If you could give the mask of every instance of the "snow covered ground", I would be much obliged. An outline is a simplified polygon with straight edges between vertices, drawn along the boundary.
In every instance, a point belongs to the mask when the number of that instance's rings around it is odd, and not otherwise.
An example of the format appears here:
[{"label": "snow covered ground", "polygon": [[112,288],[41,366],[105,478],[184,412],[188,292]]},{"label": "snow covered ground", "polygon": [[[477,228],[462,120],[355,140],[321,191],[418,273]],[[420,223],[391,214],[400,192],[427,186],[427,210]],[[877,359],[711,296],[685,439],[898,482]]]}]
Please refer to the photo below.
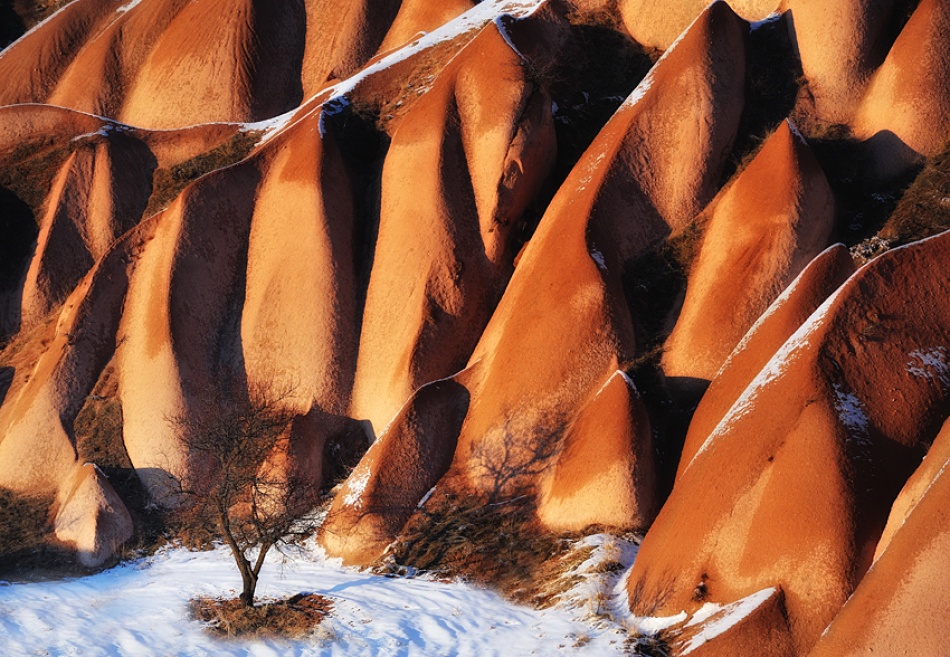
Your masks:
[{"label": "snow covered ground", "polygon": [[600,623],[597,627],[583,620],[584,610],[561,607],[540,612],[508,603],[492,592],[461,584],[448,584],[420,579],[387,578],[344,568],[311,546],[294,560],[282,564],[278,555],[265,565],[258,591],[260,597],[282,597],[302,592],[318,592],[335,600],[334,612],[310,638],[290,643],[272,640],[238,641],[215,638],[188,616],[188,601],[197,596],[233,596],[241,580],[225,548],[209,552],[190,552],[179,547],[90,576],[51,582],[0,584],[0,633],[4,654],[22,657],[286,657],[326,655],[446,657],[450,656],[595,655],[602,657],[624,654],[624,634],[616,625]]}]

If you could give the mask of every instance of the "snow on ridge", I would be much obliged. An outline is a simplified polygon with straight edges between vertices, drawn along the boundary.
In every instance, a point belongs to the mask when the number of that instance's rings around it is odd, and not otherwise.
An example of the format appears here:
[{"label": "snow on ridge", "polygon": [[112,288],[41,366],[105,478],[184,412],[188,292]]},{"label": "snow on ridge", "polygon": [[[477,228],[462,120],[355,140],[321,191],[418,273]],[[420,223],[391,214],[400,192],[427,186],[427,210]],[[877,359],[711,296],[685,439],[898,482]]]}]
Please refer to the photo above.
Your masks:
[{"label": "snow on ridge", "polygon": [[138,5],[139,5],[142,0],[132,0],[127,4],[122,6],[116,9],[116,13],[125,13],[133,9]]},{"label": "snow on ridge", "polygon": [[687,628],[705,624],[685,645],[680,654],[684,656],[690,654],[707,642],[712,640],[730,630],[740,622],[748,617],[777,592],[777,588],[771,587],[750,595],[735,602],[723,606],[713,603],[708,603],[695,613],[693,617],[685,626]]},{"label": "snow on ridge", "polygon": [[782,346],[747,387],[707,438],[690,463],[686,467],[687,471],[699,455],[706,451],[716,438],[727,433],[736,421],[748,414],[755,406],[762,391],[775,381],[784,376],[790,366],[800,358],[805,348],[809,345],[812,335],[819,330],[832,306],[846,287],[845,283],[823,302],[787,341]]}]

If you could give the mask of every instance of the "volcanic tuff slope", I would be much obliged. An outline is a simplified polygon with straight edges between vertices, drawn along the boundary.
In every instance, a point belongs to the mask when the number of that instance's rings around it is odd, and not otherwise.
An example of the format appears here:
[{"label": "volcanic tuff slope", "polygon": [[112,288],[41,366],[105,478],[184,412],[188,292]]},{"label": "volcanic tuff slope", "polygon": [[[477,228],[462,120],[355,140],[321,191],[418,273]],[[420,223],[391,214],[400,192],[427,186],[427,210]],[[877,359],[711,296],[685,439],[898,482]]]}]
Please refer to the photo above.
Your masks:
[{"label": "volcanic tuff slope", "polygon": [[[141,531],[149,502],[169,505],[168,474],[186,479],[200,471],[180,432],[213,394],[276,394],[293,415],[288,451],[274,460],[285,476],[336,489],[319,540],[347,563],[416,566],[414,545],[428,541],[426,565],[453,570],[437,541],[475,519],[514,528],[510,559],[523,565],[522,585],[547,564],[541,550],[522,552],[528,537],[575,535],[595,528],[646,534],[626,583],[631,627],[681,655],[841,655],[913,646],[922,654],[937,654],[948,628],[946,599],[934,585],[950,528],[944,502],[950,395],[950,167],[950,43],[943,39],[950,5],[942,0],[776,0],[724,2],[609,0],[358,1],[71,0],[0,52],[0,481],[6,513],[38,508],[52,541],[95,568]],[[32,3],[6,3],[4,35],[42,16]]]}]

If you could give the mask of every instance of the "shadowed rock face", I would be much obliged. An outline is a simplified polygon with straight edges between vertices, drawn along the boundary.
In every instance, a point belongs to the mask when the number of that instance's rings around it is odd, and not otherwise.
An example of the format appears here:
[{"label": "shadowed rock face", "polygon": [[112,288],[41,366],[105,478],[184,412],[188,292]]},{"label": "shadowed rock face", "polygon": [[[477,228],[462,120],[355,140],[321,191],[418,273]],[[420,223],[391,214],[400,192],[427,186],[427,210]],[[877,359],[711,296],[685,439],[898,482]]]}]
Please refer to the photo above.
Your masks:
[{"label": "shadowed rock face", "polygon": [[[862,208],[898,198],[893,182],[928,158],[933,189],[913,189],[936,208],[947,199],[939,178],[948,125],[944,2],[773,0],[704,3],[579,0],[298,0],[276,3],[259,0],[74,0],[0,56],[0,488],[53,500],[50,531],[88,567],[105,564],[134,530],[120,481],[114,489],[87,457],[96,451],[85,409],[107,402],[116,425],[111,440],[156,502],[171,504],[169,478],[202,476],[180,433],[212,400],[275,396],[290,415],[290,446],[266,462],[285,477],[329,488],[346,472],[318,537],[329,553],[361,566],[378,561],[396,538],[415,540],[457,503],[491,520],[499,504],[518,503],[507,519],[539,533],[648,532],[626,585],[633,614],[681,618],[663,638],[677,654],[782,656],[897,652],[900,628],[911,628],[920,654],[939,654],[948,610],[932,585],[946,558],[944,496],[950,385],[948,233],[886,253],[857,270],[844,240],[852,245],[875,230]],[[796,103],[788,65],[787,23],[805,75]],[[641,82],[631,73],[654,47],[666,50]],[[863,155],[857,164],[833,161],[844,146]],[[784,23],[748,24],[785,9]],[[678,455],[679,469],[668,501],[666,488]],[[695,407],[682,452],[676,446]]]},{"label": "shadowed rock face", "polygon": [[872,653],[893,654],[908,651],[918,654],[939,654],[945,647],[942,637],[946,627],[950,607],[940,586],[949,549],[948,486],[946,470],[950,437],[950,424],[945,424],[924,461],[908,482],[895,504],[874,565],[829,627],[827,632],[809,654],[818,657],[837,655],[847,656]]},{"label": "shadowed rock face", "polygon": [[395,130],[383,169],[379,233],[363,317],[358,366],[351,411],[354,417],[371,421],[377,434],[385,427],[412,392],[426,382],[446,377],[464,368],[511,275],[515,253],[511,231],[552,165],[556,146],[550,112],[551,103],[542,90],[524,80],[521,59],[493,25],[474,39],[434,81],[431,88],[409,111]]},{"label": "shadowed rock face", "polygon": [[[772,585],[782,587],[793,645],[800,654],[812,646],[866,572],[894,498],[949,411],[946,384],[927,375],[916,375],[920,362],[950,339],[946,327],[948,277],[939,264],[947,257],[950,235],[945,234],[887,254],[865,266],[826,301],[772,358],[720,422],[679,477],[672,494],[645,539],[628,583],[634,613],[657,599],[660,615],[697,608],[699,599],[727,603]],[[896,290],[896,279],[908,286]],[[702,596],[695,594],[702,581]]]}]

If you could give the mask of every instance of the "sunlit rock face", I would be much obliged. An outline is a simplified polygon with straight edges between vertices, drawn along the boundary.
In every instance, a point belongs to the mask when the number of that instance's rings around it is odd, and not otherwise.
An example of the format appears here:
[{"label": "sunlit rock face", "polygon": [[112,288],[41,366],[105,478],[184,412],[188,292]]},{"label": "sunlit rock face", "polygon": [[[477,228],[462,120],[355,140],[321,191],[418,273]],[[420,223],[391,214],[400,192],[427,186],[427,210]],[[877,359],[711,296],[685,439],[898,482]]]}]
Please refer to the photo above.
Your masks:
[{"label": "sunlit rock face", "polygon": [[950,281],[945,189],[948,116],[947,3],[849,0],[607,2],[600,0],[297,0],[277,4],[255,0],[71,0],[0,54],[0,485],[11,498],[47,499],[48,532],[89,568],[108,563],[135,531],[139,506],[174,507],[177,483],[209,476],[185,439],[189,421],[212,416],[219,400],[275,401],[288,417],[286,447],[265,462],[279,476],[332,494],[318,538],[329,554],[361,567],[389,559],[406,534],[425,537],[452,512],[475,509],[490,522],[517,505],[521,532],[548,538],[605,531],[646,535],[626,584],[630,610],[677,654],[802,656],[894,652],[910,627],[916,652],[939,653],[947,610],[928,583],[946,555],[943,489],[950,388]]}]

